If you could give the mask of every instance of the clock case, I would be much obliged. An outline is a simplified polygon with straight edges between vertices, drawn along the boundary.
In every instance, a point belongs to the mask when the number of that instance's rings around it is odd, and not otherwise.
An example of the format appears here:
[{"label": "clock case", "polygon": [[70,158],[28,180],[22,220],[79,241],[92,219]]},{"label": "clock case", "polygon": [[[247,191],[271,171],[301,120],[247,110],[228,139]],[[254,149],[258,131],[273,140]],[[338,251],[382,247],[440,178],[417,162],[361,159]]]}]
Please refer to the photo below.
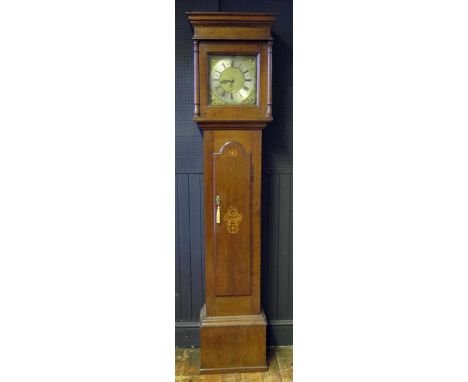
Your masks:
[{"label": "clock case", "polygon": [[[193,28],[194,68],[194,120],[203,131],[204,144],[205,272],[205,303],[200,314],[200,335],[201,373],[213,373],[259,371],[266,371],[266,318],[260,303],[261,215],[262,131],[272,119],[272,43],[271,28],[276,19],[275,14],[245,13],[215,13],[191,12],[186,15]],[[209,55],[257,55],[257,105],[209,105]],[[220,214],[216,200],[220,201]]]},{"label": "clock case", "polygon": [[[194,62],[194,120],[198,122],[201,128],[206,128],[205,122],[218,121],[249,122],[247,121],[268,122],[272,120],[271,100],[272,96],[271,82],[272,68],[272,46],[271,27],[277,17],[271,14],[233,13],[204,13],[192,12],[188,14],[188,18],[193,28]],[[257,105],[209,105],[209,70],[208,55],[257,55]]]}]

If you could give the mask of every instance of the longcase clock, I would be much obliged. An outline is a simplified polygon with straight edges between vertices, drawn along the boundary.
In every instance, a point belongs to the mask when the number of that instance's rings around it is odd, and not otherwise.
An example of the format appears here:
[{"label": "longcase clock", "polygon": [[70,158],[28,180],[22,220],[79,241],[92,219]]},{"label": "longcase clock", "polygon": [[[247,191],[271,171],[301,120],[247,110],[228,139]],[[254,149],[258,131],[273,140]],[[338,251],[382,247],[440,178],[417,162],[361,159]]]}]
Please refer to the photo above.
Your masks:
[{"label": "longcase clock", "polygon": [[194,119],[203,131],[204,138],[205,242],[205,303],[200,314],[201,373],[241,372],[266,370],[266,319],[260,302],[261,214],[261,163],[262,131],[272,119],[272,45],[271,28],[276,19],[276,15],[255,13],[210,13],[192,12],[187,15],[193,28],[194,66]]}]

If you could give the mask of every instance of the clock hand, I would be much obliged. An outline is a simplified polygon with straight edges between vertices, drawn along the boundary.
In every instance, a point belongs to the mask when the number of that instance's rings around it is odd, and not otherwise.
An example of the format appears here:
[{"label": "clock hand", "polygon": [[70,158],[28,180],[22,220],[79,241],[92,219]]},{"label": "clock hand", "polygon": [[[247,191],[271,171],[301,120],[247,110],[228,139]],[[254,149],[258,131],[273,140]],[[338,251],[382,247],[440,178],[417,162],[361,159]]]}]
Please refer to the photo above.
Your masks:
[{"label": "clock hand", "polygon": [[226,80],[221,80],[220,83],[223,84],[227,83],[231,83],[231,85],[234,83],[234,79],[224,79]]}]

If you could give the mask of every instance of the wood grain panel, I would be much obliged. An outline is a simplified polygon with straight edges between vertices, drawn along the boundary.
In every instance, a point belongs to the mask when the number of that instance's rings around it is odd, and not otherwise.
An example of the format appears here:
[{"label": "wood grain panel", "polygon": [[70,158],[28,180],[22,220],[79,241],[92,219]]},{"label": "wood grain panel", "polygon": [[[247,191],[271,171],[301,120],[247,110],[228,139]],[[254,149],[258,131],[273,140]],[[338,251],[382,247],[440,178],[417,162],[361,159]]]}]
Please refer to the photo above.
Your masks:
[{"label": "wood grain panel", "polygon": [[[221,197],[220,224],[215,224],[215,263],[217,280],[216,284],[217,296],[237,296],[250,295],[251,291],[251,165],[251,154],[245,151],[243,146],[237,142],[227,142],[222,148],[220,152],[213,155],[214,159],[214,194]],[[216,213],[216,204],[213,202],[213,212]]]},{"label": "wood grain panel", "polygon": [[220,316],[226,316],[235,314],[240,315],[246,315],[250,314],[251,310],[251,296],[221,296],[216,298],[216,314]]},{"label": "wood grain panel", "polygon": [[270,27],[260,28],[247,28],[225,27],[217,27],[215,28],[211,27],[209,28],[201,26],[196,26],[195,31],[194,38],[201,39],[207,39],[208,35],[208,39],[215,39],[219,40],[219,37],[212,37],[214,33],[219,36],[226,40],[236,40],[240,39],[249,40],[267,40],[271,39],[270,31]]},{"label": "wood grain panel", "polygon": [[[265,346],[259,346],[259,344],[265,344],[265,327],[259,326],[255,326],[237,327],[234,326],[230,327],[223,327],[203,328],[201,335],[201,346],[205,349],[211,350],[216,349],[214,352],[201,352],[201,365],[202,369],[230,367],[256,367],[261,366],[265,367],[266,363],[266,350]],[[244,351],[237,351],[241,349]]]}]

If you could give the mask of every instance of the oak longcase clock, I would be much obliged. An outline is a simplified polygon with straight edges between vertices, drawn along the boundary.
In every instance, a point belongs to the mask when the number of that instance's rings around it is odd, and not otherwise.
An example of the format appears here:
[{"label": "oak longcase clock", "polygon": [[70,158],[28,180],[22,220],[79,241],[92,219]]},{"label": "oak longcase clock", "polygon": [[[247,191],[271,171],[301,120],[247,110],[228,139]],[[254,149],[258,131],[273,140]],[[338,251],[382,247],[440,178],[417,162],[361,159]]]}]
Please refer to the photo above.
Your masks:
[{"label": "oak longcase clock", "polygon": [[255,13],[213,13],[191,12],[187,16],[193,28],[194,64],[194,119],[203,131],[204,143],[205,273],[205,303],[200,314],[201,373],[241,372],[266,370],[266,318],[260,302],[260,261],[261,239],[260,235],[261,181],[261,163],[262,131],[272,119],[272,45],[271,28],[276,19],[276,15]]}]

